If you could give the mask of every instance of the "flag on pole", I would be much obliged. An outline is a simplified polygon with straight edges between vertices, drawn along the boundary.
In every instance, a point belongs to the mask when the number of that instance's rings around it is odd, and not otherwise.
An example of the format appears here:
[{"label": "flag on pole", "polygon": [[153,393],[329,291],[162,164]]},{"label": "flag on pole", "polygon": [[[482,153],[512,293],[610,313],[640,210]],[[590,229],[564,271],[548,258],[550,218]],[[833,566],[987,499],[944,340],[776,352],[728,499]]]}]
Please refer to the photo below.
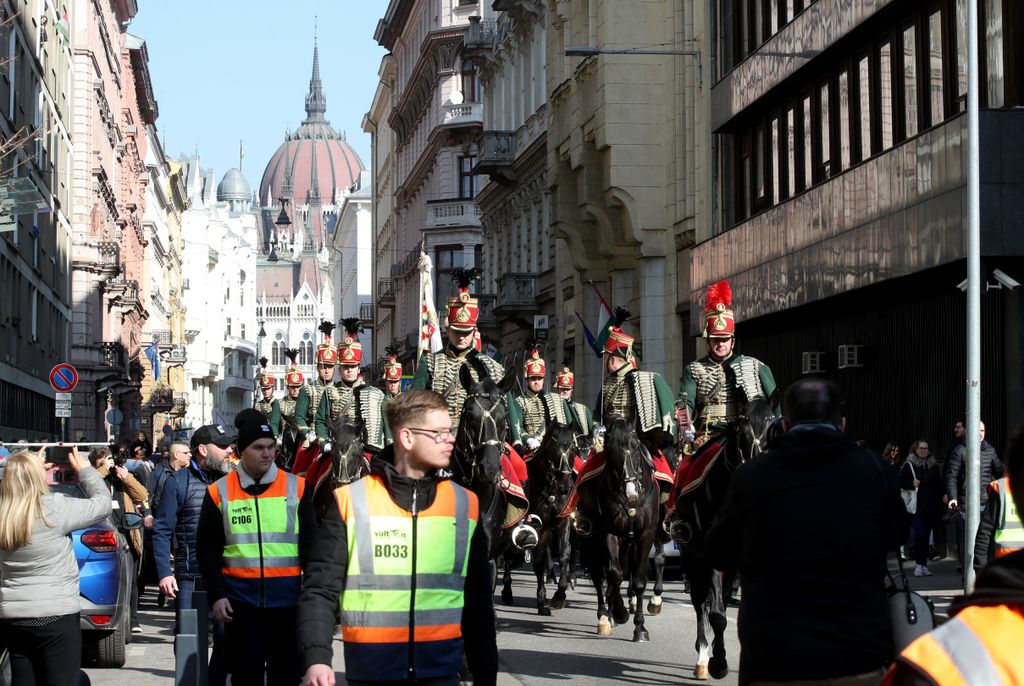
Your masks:
[{"label": "flag on pole", "polygon": [[440,351],[442,347],[439,324],[433,294],[434,289],[432,275],[433,266],[430,258],[422,249],[417,265],[420,275],[420,308],[419,341],[417,352],[417,365],[422,351],[433,352]]},{"label": "flag on pole", "polygon": [[599,299],[600,304],[599,309],[596,343],[598,354],[603,350],[604,345],[608,338],[613,324],[613,313],[611,308],[593,281],[588,281],[589,285],[593,288]]},{"label": "flag on pole", "polygon": [[574,311],[574,312],[584,329],[584,334],[588,344],[599,357],[602,351],[601,347],[598,344],[593,334],[579,313]]},{"label": "flag on pole", "polygon": [[160,377],[160,368],[159,347],[158,343],[155,339],[152,344],[146,349],[145,353],[151,364],[154,381],[159,381]]},{"label": "flag on pole", "polygon": [[69,32],[70,28],[68,14],[65,9],[60,18],[56,23],[55,28],[57,33],[67,42],[69,41]]}]

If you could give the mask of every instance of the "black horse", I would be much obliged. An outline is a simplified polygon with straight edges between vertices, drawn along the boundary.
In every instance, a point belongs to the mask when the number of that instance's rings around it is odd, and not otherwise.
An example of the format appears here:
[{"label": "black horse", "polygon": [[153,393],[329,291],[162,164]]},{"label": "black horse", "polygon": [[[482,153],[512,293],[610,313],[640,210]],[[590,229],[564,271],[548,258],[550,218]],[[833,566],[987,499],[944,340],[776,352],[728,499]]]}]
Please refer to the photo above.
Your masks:
[{"label": "black horse", "polygon": [[622,598],[621,583],[628,576],[631,595],[637,599],[634,621],[633,641],[646,641],[650,639],[645,627],[643,601],[647,582],[648,558],[659,522],[659,489],[655,482],[653,463],[628,421],[616,416],[609,424],[604,441],[604,467],[590,488],[581,493],[580,510],[592,521],[592,535],[581,542],[598,598],[598,635],[611,636],[612,629],[608,611],[616,624],[623,624],[628,620],[629,612]]},{"label": "black horse", "polygon": [[[721,450],[700,486],[684,495],[678,496],[672,517],[674,537],[683,546],[682,565],[690,585],[690,599],[697,616],[696,660],[694,675],[697,679],[724,678],[729,672],[724,635],[727,624],[726,601],[736,575],[736,570],[715,570],[705,558],[704,537],[722,502],[732,474],[739,465],[759,455],[765,447],[775,418],[771,403],[763,398],[757,398],[746,404],[742,415],[722,434],[704,444],[693,459],[701,458],[703,451]],[[708,628],[713,631],[713,643],[708,640]]]},{"label": "black horse", "polygon": [[345,418],[338,418],[331,421],[328,426],[331,441],[324,445],[324,450],[307,474],[307,489],[312,489],[312,500],[318,523],[322,520],[327,508],[334,505],[333,494],[336,489],[361,478],[368,473],[368,465],[363,453],[362,434],[361,427],[347,422]]},{"label": "black horse", "polygon": [[299,448],[302,444],[305,436],[303,431],[294,422],[286,417],[282,417],[282,428],[281,432],[277,437],[278,455],[276,461],[278,467],[290,471],[294,463],[295,458]]},{"label": "black horse", "polygon": [[[538,531],[539,538],[537,546],[532,550],[532,562],[537,582],[537,606],[539,615],[551,615],[551,609],[562,609],[566,601],[566,593],[569,583],[571,556],[569,519],[558,516],[565,505],[574,480],[573,464],[576,453],[575,437],[572,428],[560,423],[554,423],[548,428],[541,444],[528,463],[530,490],[530,511],[541,519],[542,524]],[[548,575],[554,553],[558,555],[559,571],[556,592],[548,605],[545,581]]]}]

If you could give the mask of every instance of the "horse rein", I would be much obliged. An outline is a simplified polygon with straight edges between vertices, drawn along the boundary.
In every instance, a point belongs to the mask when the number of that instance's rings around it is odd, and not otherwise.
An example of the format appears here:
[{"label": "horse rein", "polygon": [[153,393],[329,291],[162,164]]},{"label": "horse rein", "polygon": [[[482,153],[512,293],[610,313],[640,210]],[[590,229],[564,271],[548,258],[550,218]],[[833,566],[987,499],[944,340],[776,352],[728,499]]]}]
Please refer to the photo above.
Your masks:
[{"label": "horse rein", "polygon": [[[460,421],[456,443],[456,448],[463,454],[469,456],[470,473],[466,474],[460,462],[456,461],[460,472],[465,479],[463,483],[467,485],[474,482],[479,465],[478,455],[484,448],[499,446],[503,453],[507,450],[505,443],[497,438],[501,434],[497,421],[493,415],[499,404],[504,401],[500,395],[486,407],[479,399],[492,397],[477,393],[467,395],[466,402],[472,401],[480,411],[481,415],[480,425],[475,441],[472,441],[465,423]],[[485,434],[488,426],[492,427],[495,438],[487,438]],[[471,441],[469,445],[465,445],[467,440]]]}]

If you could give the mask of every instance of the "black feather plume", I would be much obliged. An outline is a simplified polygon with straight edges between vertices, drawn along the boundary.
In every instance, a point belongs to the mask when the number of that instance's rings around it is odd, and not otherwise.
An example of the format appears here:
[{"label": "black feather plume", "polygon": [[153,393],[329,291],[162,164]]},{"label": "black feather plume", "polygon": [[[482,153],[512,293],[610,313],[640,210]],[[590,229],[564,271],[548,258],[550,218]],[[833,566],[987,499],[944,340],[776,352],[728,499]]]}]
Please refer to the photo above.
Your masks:
[{"label": "black feather plume", "polygon": [[394,345],[389,345],[385,347],[385,357],[397,357],[399,353],[398,348]]},{"label": "black feather plume", "polygon": [[286,348],[284,352],[286,357],[288,358],[293,365],[296,364],[297,358],[299,353],[299,349],[295,348]]},{"label": "black feather plume", "polygon": [[329,321],[323,320],[317,329],[320,331],[329,339],[332,335],[335,327],[334,323]]},{"label": "black feather plume", "polygon": [[354,337],[363,332],[364,330],[361,319],[357,317],[344,318],[340,323],[348,334]]},{"label": "black feather plume", "polygon": [[454,283],[461,289],[468,289],[472,282],[476,280],[482,276],[482,272],[479,268],[475,268],[468,269],[462,268],[454,270],[452,273]]},{"label": "black feather plume", "polygon": [[266,369],[268,362],[268,358],[264,356],[259,359],[259,363],[264,370]]},{"label": "black feather plume", "polygon": [[620,328],[625,321],[629,318],[630,314],[628,311],[621,307],[617,306],[614,311],[612,319],[613,327]]}]

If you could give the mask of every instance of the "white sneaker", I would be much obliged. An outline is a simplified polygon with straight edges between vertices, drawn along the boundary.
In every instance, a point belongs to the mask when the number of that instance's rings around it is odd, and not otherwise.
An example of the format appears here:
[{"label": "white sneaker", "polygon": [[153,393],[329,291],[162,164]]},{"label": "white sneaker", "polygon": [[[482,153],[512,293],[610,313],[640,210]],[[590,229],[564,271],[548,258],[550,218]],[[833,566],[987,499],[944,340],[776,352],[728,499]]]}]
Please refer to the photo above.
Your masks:
[{"label": "white sneaker", "polygon": [[932,576],[933,574],[929,569],[927,566],[921,566],[922,576]]},{"label": "white sneaker", "polygon": [[920,577],[925,576],[930,574],[926,567],[920,565],[916,565],[914,572],[914,577]]}]

